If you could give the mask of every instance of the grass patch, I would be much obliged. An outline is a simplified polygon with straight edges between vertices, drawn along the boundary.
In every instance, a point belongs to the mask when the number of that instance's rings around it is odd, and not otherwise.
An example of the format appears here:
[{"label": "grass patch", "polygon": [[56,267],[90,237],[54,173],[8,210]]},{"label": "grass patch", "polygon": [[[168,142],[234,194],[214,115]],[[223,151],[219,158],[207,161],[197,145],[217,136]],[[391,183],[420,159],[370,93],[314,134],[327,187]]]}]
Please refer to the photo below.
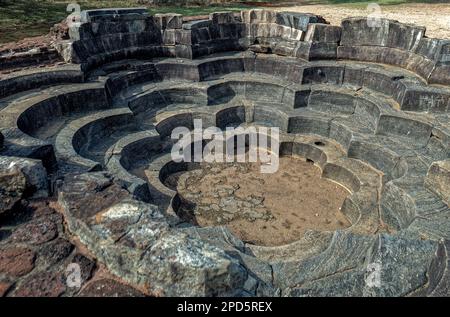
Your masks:
[{"label": "grass patch", "polygon": [[[4,43],[19,40],[25,37],[29,37],[47,34],[51,26],[61,21],[69,14],[66,10],[68,4],[75,2],[81,6],[81,10],[101,8],[124,7],[133,7],[142,6],[131,0],[79,0],[75,1],[29,0],[0,0],[0,43]],[[196,7],[177,7],[171,6],[157,7],[149,7],[150,14],[161,13],[178,13],[187,16],[208,14],[215,11],[238,11],[250,8],[250,6],[238,3],[228,5],[218,6]]]}]

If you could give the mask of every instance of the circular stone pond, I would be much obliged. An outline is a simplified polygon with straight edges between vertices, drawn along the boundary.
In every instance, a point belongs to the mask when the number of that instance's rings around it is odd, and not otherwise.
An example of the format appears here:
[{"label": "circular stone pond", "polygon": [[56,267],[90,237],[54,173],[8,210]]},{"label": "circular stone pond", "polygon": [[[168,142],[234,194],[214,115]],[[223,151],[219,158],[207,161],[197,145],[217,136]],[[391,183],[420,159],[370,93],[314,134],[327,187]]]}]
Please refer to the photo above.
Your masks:
[{"label": "circular stone pond", "polygon": [[[149,16],[145,10],[109,9],[86,14],[70,40],[59,44],[68,64],[13,73],[0,80],[0,164],[6,171],[13,164],[26,178],[25,199],[49,197],[61,212],[66,230],[113,274],[149,294],[174,296],[449,296],[450,208],[450,67],[446,55],[449,41],[426,38],[424,28],[384,19],[384,28],[369,29],[365,18],[346,18],[339,27],[328,24],[318,15],[261,10],[211,14],[208,20],[184,21],[176,14]],[[203,127],[275,127],[279,129],[279,169],[274,173],[261,173],[261,163],[236,163],[176,162],[171,157],[173,128],[183,127],[195,135],[194,122],[201,119]],[[380,283],[371,284],[374,266],[379,271]]]}]

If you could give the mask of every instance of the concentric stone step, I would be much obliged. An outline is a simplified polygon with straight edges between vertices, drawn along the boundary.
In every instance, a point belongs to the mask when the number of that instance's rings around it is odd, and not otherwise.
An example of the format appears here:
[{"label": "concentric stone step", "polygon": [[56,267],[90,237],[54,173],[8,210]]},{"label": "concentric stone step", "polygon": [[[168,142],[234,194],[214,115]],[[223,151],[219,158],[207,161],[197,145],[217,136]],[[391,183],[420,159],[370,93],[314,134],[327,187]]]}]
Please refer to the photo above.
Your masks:
[{"label": "concentric stone step", "polygon": [[69,165],[85,171],[95,171],[101,169],[101,163],[92,160],[84,157],[80,153],[83,148],[89,147],[92,137],[100,137],[108,132],[106,127],[128,123],[132,117],[132,112],[127,108],[106,110],[95,113],[70,122],[65,128],[60,131],[55,140],[55,151],[58,159]]},{"label": "concentric stone step", "polygon": [[[449,41],[427,38],[424,28],[382,19],[380,28],[369,28],[365,18],[346,18],[340,27],[326,24],[323,18],[309,14],[279,13],[268,10],[254,10],[236,15],[229,13],[214,13],[206,20],[184,23],[180,15],[158,15],[151,18],[145,10],[123,9],[85,11],[82,23],[71,31],[72,39],[63,43],[65,58],[81,64],[18,73],[0,79],[0,155],[39,158],[50,171],[49,178],[58,180],[59,203],[69,230],[113,273],[133,284],[168,296],[403,296],[448,294],[448,241],[450,237],[449,180],[450,135]],[[280,155],[305,159],[319,167],[321,177],[335,182],[349,191],[340,210],[350,224],[346,229],[330,231],[309,231],[290,244],[273,247],[259,246],[244,242],[223,226],[200,227],[187,221],[179,211],[184,199],[175,184],[178,174],[198,168],[198,162],[175,162],[171,155],[173,128],[186,127],[196,136],[201,135],[193,129],[200,118],[204,127],[276,127],[280,129]],[[204,148],[208,140],[202,136],[197,142]]]},{"label": "concentric stone step", "polygon": [[154,130],[149,130],[130,134],[120,139],[113,145],[109,148],[105,154],[105,160],[104,164],[111,173],[116,176],[126,189],[139,199],[146,201],[150,200],[150,196],[147,181],[131,172],[147,162],[151,161],[152,156],[163,150],[159,134]]},{"label": "concentric stone step", "polygon": [[0,77],[0,98],[4,98],[19,93],[34,89],[56,85],[60,85],[64,83],[71,84],[83,82],[84,75],[79,66],[77,65],[65,65],[63,66],[59,66],[48,68],[29,71],[30,70],[15,72],[9,75]]}]

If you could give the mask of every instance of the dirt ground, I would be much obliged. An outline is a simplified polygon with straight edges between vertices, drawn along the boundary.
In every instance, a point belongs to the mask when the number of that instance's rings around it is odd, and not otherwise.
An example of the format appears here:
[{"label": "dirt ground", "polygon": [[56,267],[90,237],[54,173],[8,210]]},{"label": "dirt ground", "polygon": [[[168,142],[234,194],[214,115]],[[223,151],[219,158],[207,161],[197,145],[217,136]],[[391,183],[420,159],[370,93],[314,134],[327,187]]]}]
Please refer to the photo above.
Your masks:
[{"label": "dirt ground", "polygon": [[[448,4],[406,4],[381,7],[381,17],[397,20],[404,23],[411,23],[427,27],[426,36],[436,38],[450,38],[450,3]],[[292,6],[275,9],[279,11],[307,12],[321,15],[333,25],[340,25],[341,20],[347,17],[358,16],[367,16],[370,12],[363,8],[358,8],[350,6],[322,5],[305,5],[301,6]]]},{"label": "dirt ground", "polygon": [[345,228],[349,226],[349,222],[340,211],[344,198],[349,194],[347,190],[333,182],[321,178],[321,172],[319,168],[311,163],[299,158],[287,157],[281,157],[278,172],[271,174],[260,173],[260,163],[236,163],[208,164],[202,165],[201,169],[187,172],[179,178],[177,191],[188,202],[193,204],[189,207],[185,206],[183,212],[192,214],[195,223],[201,226],[224,225],[244,241],[259,245],[281,245],[298,240],[302,237],[306,230],[311,229],[327,231]]}]

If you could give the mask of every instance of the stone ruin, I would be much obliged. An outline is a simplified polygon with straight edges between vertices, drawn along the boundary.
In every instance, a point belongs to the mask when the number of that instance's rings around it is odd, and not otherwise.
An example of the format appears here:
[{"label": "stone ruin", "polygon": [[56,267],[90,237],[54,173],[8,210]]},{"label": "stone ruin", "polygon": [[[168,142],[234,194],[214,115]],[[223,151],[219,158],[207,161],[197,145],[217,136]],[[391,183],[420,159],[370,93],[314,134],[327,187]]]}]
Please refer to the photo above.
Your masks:
[{"label": "stone ruin", "polygon": [[[109,271],[131,284],[167,296],[450,296],[450,206],[450,40],[427,38],[423,27],[382,19],[378,27],[369,27],[366,18],[346,18],[340,26],[329,25],[323,17],[312,14],[251,10],[237,14],[226,12],[211,13],[209,19],[184,22],[182,16],[175,14],[148,15],[145,9],[84,10],[80,23],[70,26],[70,40],[58,42],[58,49],[68,64],[11,73],[0,80],[1,213],[9,210],[21,199],[56,196],[67,228]],[[199,227],[186,222],[177,212],[182,202],[176,190],[165,185],[165,180],[173,174],[195,168],[192,163],[173,163],[170,154],[172,128],[179,126],[192,127],[195,118],[221,128],[239,125],[280,127],[280,155],[304,157],[320,167],[323,177],[340,184],[351,192],[340,209],[352,225],[348,229],[332,231],[310,230],[295,242],[280,246],[259,246],[242,241],[223,226]],[[376,272],[382,283],[369,283]],[[144,167],[146,178],[134,171]]]}]

